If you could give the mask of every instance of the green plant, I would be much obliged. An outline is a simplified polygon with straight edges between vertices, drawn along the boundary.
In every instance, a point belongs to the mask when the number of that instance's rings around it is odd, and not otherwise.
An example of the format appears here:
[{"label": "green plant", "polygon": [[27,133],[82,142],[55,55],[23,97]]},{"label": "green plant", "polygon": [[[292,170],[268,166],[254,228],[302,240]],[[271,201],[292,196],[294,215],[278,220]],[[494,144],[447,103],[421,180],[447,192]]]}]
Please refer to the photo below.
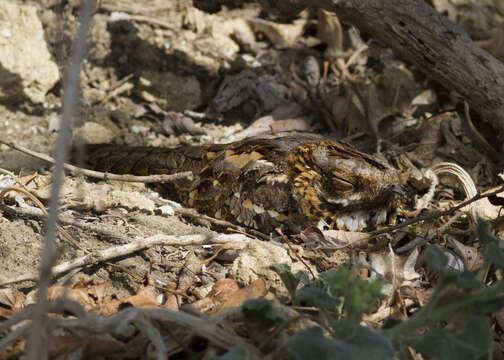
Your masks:
[{"label": "green plant", "polygon": [[[492,334],[488,315],[504,307],[504,280],[496,280],[491,286],[484,286],[481,281],[484,272],[490,269],[504,269],[504,252],[499,246],[500,239],[491,234],[490,224],[482,221],[478,224],[477,231],[481,243],[484,247],[485,264],[479,272],[455,272],[447,267],[448,259],[440,247],[430,246],[425,251],[427,266],[437,275],[437,284],[427,304],[406,320],[389,319],[382,328],[374,329],[361,325],[362,315],[382,296],[380,290],[383,282],[376,280],[363,280],[359,277],[358,269],[345,266],[325,272],[315,279],[310,279],[306,272],[292,273],[287,265],[276,265],[271,267],[278,273],[289,292],[292,304],[305,310],[298,310],[299,314],[315,320],[320,326],[308,328],[289,336],[283,331],[290,320],[276,310],[274,304],[264,299],[250,300],[243,305],[244,320],[265,338],[276,336],[276,343],[292,357],[299,360],[318,359],[393,359],[396,351],[405,345],[411,346],[428,358],[447,359],[492,359]],[[461,328],[451,332],[437,326],[456,317],[463,322]]]}]

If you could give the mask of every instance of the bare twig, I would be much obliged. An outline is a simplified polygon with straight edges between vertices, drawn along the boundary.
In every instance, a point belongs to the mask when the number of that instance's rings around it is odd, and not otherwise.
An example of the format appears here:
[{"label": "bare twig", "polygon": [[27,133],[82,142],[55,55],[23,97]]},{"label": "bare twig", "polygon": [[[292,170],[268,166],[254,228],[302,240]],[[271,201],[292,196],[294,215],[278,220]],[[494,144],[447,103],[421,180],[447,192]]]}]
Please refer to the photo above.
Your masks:
[{"label": "bare twig", "polygon": [[62,118],[61,127],[56,144],[56,151],[55,168],[53,174],[53,185],[51,190],[50,207],[44,248],[41,259],[39,287],[28,338],[28,359],[34,360],[47,358],[47,351],[48,337],[46,330],[47,289],[49,285],[52,265],[55,260],[55,251],[54,238],[56,233],[59,208],[59,195],[63,179],[63,167],[68,154],[71,131],[72,120],[78,101],[81,65],[86,53],[86,38],[94,10],[95,0],[82,1],[80,25],[74,45],[72,58],[66,74],[63,100],[62,105]]},{"label": "bare twig", "polygon": [[493,159],[499,159],[499,155],[496,150],[492,147],[475,127],[471,118],[469,105],[466,100],[464,103],[464,116],[461,116],[462,121],[465,126],[469,136],[479,145],[490,155],[491,155]]},{"label": "bare twig", "polygon": [[107,92],[106,96],[94,102],[95,105],[107,102],[111,99],[116,97],[123,93],[129,91],[134,88],[133,84],[128,81],[132,79],[134,75],[130,74],[125,77],[121,79],[111,86],[107,91]]},{"label": "bare twig", "polygon": [[[121,243],[128,243],[132,241],[132,239],[126,236],[111,231],[89,223],[86,223],[82,221],[73,219],[67,216],[60,216],[58,219],[58,223],[66,225],[70,225],[86,230],[86,231],[95,233],[117,241]],[[45,220],[46,216],[42,210],[38,211],[24,208],[16,207],[11,207],[0,203],[0,210],[16,216],[20,216],[24,217],[33,218],[41,220]]]},{"label": "bare twig", "polygon": [[100,9],[107,10],[105,11],[120,13],[119,15],[122,19],[144,23],[152,24],[169,30],[173,30],[173,24],[163,21],[156,19],[156,18],[143,15],[137,15],[138,11],[134,11],[133,9],[119,8],[106,6],[108,7],[101,6]]},{"label": "bare twig", "polygon": [[[144,249],[159,245],[168,246],[188,246],[211,245],[226,245],[233,248],[242,247],[246,244],[249,238],[240,234],[230,234],[208,235],[200,234],[180,236],[174,236],[159,234],[147,238],[136,240],[128,244],[110,247],[106,249],[90,253],[84,256],[57,265],[52,268],[52,275],[56,275],[64,273],[73,269],[94,264],[130,254]],[[16,278],[10,279],[0,284],[0,286],[27,281],[36,281],[38,276],[34,274],[26,274]]]},{"label": "bare twig", "polygon": [[[72,174],[77,175],[82,174],[89,177],[106,180],[115,180],[129,182],[154,183],[160,183],[171,182],[182,179],[192,180],[194,175],[190,171],[166,175],[152,175],[146,176],[124,175],[120,175],[90,170],[64,163],[64,168],[71,172]],[[0,144],[4,144],[14,149],[22,152],[34,157],[48,162],[52,164],[56,164],[56,160],[47,155],[30,150],[22,146],[0,139]]]},{"label": "bare twig", "polygon": [[463,202],[456,206],[446,210],[442,211],[432,211],[428,213],[406,221],[400,224],[379,230],[373,231],[368,234],[372,235],[377,235],[391,232],[404,227],[417,223],[421,221],[429,220],[452,214],[470,204],[483,198],[487,198],[498,194],[504,191],[504,184],[502,186],[484,193],[478,194],[470,199]]},{"label": "bare twig", "polygon": [[[37,197],[31,193],[23,186],[23,188],[11,187],[6,187],[0,191],[0,203],[2,203],[4,197],[8,192],[13,191],[21,193],[25,195],[32,200],[46,217],[48,216],[47,210],[46,210],[44,205],[39,201]],[[82,248],[71,236],[71,235],[58,225],[56,224],[58,230],[64,238],[77,248],[82,249]]]},{"label": "bare twig", "polygon": [[241,233],[246,234],[250,234],[264,240],[269,240],[269,237],[265,234],[259,231],[249,228],[245,228],[222,219],[217,219],[204,214],[201,214],[195,210],[190,208],[186,208],[176,202],[170,200],[164,199],[156,199],[161,202],[169,205],[173,208],[175,212],[182,216],[186,216],[191,218],[200,219],[207,221],[217,226],[220,226],[237,230]]},{"label": "bare twig", "polygon": [[[103,3],[104,4],[100,4],[99,9],[100,11],[113,12],[122,12],[131,14],[152,13],[158,13],[164,11],[169,10],[174,8],[173,4],[170,4],[162,6],[154,6],[148,7],[141,3],[132,5],[128,7],[122,7],[111,4],[107,4]],[[142,6],[137,6],[140,5]]]},{"label": "bare twig", "polygon": [[[156,343],[160,344],[162,340],[160,334],[151,331],[156,323],[166,323],[178,329],[185,329],[189,333],[208,340],[213,345],[228,350],[239,344],[246,346],[252,358],[259,358],[260,351],[237,334],[228,326],[223,326],[213,316],[203,317],[180,311],[175,311],[159,308],[149,308],[131,307],[109,317],[104,317],[88,314],[77,302],[66,299],[61,299],[51,304],[50,310],[56,314],[72,313],[77,317],[55,317],[48,320],[52,329],[66,329],[72,333],[78,332],[85,334],[109,334],[116,339],[127,339],[140,330],[151,342],[157,339]],[[30,317],[32,308],[28,308],[1,324],[0,328],[7,329]],[[11,335],[9,343],[20,337],[22,330],[15,334],[15,338]],[[3,339],[0,343],[0,352],[8,343]],[[159,355],[161,348],[155,348]],[[146,330],[145,325],[151,327]],[[17,328],[23,328],[22,324]],[[167,358],[158,356],[157,358]]]},{"label": "bare twig", "polygon": [[299,254],[292,247],[289,241],[280,228],[276,228],[275,230],[279,233],[282,238],[282,239],[294,255],[308,270],[314,279],[316,278],[316,276],[313,271]]}]

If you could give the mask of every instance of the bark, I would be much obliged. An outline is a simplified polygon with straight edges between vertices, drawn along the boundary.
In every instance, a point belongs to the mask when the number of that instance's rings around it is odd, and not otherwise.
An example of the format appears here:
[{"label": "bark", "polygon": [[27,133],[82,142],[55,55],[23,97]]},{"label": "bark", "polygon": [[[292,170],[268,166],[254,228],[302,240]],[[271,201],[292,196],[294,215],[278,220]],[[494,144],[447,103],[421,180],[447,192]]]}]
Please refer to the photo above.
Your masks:
[{"label": "bark", "polygon": [[363,32],[367,33],[380,40],[395,51],[400,56],[414,64],[429,76],[447,88],[456,91],[464,97],[481,119],[490,123],[492,127],[498,131],[500,139],[504,139],[504,64],[476,45],[464,30],[451,22],[422,0],[311,0],[307,1],[293,0],[282,0],[274,1],[274,6],[269,0],[259,0],[264,4],[278,8],[299,7],[300,3],[328,10],[337,14],[341,21],[353,24]]}]

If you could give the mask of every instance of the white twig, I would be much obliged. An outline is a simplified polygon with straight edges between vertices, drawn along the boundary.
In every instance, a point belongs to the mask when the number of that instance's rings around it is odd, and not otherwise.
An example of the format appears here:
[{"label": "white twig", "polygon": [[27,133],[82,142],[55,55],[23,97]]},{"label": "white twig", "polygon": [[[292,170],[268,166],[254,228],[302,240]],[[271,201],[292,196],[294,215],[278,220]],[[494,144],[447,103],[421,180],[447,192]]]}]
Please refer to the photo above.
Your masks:
[{"label": "white twig", "polygon": [[[124,245],[115,246],[102,250],[91,253],[57,265],[52,268],[52,275],[58,275],[79,267],[81,267],[123,256],[148,248],[158,245],[173,246],[223,245],[224,243],[229,248],[242,248],[246,245],[250,238],[242,234],[230,234],[206,235],[202,234],[179,236],[175,236],[159,234]],[[11,279],[1,283],[0,286],[26,281],[37,281],[37,275],[32,273],[23,275],[19,277]]]},{"label": "white twig", "polygon": [[71,62],[65,78],[64,94],[62,104],[62,118],[61,127],[56,144],[55,168],[53,173],[49,216],[47,222],[47,227],[44,248],[41,259],[40,272],[40,277],[37,301],[34,307],[32,322],[29,332],[27,358],[31,360],[46,359],[47,355],[48,334],[46,332],[46,314],[47,301],[46,297],[50,279],[52,265],[55,260],[55,252],[54,239],[56,234],[59,209],[59,195],[63,179],[63,168],[67,156],[71,134],[72,118],[75,112],[78,101],[80,82],[80,73],[81,65],[86,53],[86,38],[94,10],[95,0],[86,0],[82,2],[80,25],[75,42]]}]

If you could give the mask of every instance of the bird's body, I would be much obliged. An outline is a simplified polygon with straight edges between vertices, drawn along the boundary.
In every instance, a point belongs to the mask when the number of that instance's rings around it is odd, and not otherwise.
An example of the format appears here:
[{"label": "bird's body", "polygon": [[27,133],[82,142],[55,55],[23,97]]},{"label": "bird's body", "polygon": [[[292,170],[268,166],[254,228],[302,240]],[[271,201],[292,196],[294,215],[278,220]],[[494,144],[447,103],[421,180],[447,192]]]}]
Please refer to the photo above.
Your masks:
[{"label": "bird's body", "polygon": [[384,222],[399,181],[395,170],[383,161],[359,151],[345,142],[326,140],[317,135],[298,134],[272,137],[252,138],[228,144],[196,146],[183,146],[176,148],[132,147],[109,145],[94,145],[89,148],[87,164],[96,170],[122,174],[148,175],[153,174],[169,174],[184,171],[192,171],[195,176],[194,182],[180,181],[174,184],[179,199],[188,206],[209,215],[260,230],[267,233],[279,227],[290,232],[298,232],[306,227],[326,224],[330,227],[360,230],[371,224]]}]

